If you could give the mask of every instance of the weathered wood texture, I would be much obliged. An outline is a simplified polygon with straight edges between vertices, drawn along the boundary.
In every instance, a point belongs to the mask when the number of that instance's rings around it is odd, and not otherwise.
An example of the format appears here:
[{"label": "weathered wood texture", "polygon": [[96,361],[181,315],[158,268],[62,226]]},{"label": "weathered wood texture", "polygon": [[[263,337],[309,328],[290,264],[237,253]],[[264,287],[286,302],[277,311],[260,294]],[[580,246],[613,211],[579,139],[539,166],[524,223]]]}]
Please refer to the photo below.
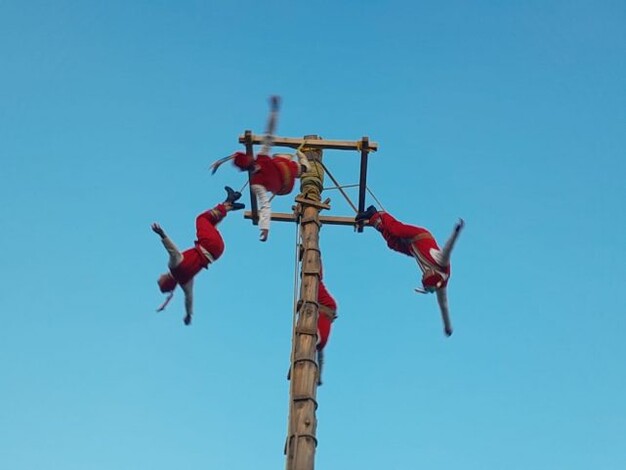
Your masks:
[{"label": "weathered wood texture", "polygon": [[[328,216],[320,215],[318,218],[319,222],[325,225],[344,225],[355,226],[354,217],[332,216]],[[292,213],[271,213],[271,221],[288,222],[292,222],[292,223],[296,221],[296,216]],[[253,219],[252,213],[249,210],[244,213],[244,219]]]},{"label": "weathered wood texture", "polygon": [[[286,449],[287,453],[286,464],[287,470],[313,470],[317,443],[316,434],[317,421],[316,416],[316,394],[319,370],[316,355],[318,307],[317,298],[320,276],[321,259],[319,245],[319,214],[320,208],[312,204],[301,203],[302,213],[300,220],[301,228],[301,241],[302,247],[300,305],[293,341],[293,361],[291,370],[289,428]],[[309,193],[306,184],[312,184],[319,188],[323,186],[323,173],[316,172],[315,176],[301,179],[301,194]],[[322,160],[321,151],[313,150],[305,153],[310,160]],[[309,194],[320,194],[315,192]]]},{"label": "weathered wood texture", "polygon": [[[322,149],[351,150],[362,150],[362,144],[364,139],[355,141],[328,140],[316,138],[312,139],[304,138],[297,138],[281,137],[275,136],[273,139],[273,146],[282,147],[298,148],[301,144],[305,143],[305,146],[309,148]],[[252,143],[256,145],[263,143],[264,136],[251,134]],[[378,143],[368,141],[367,151],[378,151]],[[251,131],[247,131],[239,137],[239,143],[246,143],[246,135]]]}]

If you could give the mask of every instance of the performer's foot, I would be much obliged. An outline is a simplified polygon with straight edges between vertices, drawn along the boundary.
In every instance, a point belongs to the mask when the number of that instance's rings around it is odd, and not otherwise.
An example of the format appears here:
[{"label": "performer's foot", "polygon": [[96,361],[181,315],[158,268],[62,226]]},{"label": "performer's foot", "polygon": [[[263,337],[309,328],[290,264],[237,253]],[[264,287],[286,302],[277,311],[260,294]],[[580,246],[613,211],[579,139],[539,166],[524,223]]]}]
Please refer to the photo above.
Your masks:
[{"label": "performer's foot", "polygon": [[368,220],[374,215],[378,212],[375,206],[371,205],[364,212],[360,212],[356,215],[355,220],[355,222],[363,221],[364,220]]},{"label": "performer's foot", "polygon": [[261,229],[260,234],[259,240],[262,242],[268,241],[267,240],[269,234],[269,230],[267,229]]},{"label": "performer's foot", "polygon": [[231,208],[230,209],[231,211],[235,211],[240,210],[245,208],[245,204],[236,202],[231,204]]},{"label": "performer's foot", "polygon": [[238,200],[241,196],[241,192],[235,191],[231,188],[229,186],[225,186],[225,189],[227,193],[227,197],[225,201],[226,202],[233,203]]},{"label": "performer's foot", "polygon": [[191,323],[192,318],[191,315],[186,315],[184,318],[184,324],[186,325],[190,325]]}]

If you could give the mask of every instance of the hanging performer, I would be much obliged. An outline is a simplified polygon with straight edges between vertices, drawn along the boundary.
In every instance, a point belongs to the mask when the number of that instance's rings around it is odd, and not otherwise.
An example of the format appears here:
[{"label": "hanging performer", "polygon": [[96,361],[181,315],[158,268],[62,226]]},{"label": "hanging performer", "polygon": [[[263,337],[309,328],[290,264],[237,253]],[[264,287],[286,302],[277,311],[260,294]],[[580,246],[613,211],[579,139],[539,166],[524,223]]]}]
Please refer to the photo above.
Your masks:
[{"label": "hanging performer", "polygon": [[260,241],[264,242],[268,239],[271,214],[271,200],[273,196],[269,197],[268,192],[274,195],[285,195],[291,193],[295,183],[295,179],[311,168],[306,156],[298,149],[296,153],[299,164],[293,162],[294,155],[283,153],[270,156],[271,148],[273,144],[273,136],[276,129],[280,104],[280,98],[273,95],[270,99],[270,110],[263,139],[261,148],[256,157],[242,152],[237,152],[216,161],[211,166],[213,175],[223,163],[232,160],[241,171],[249,171],[251,188],[257,201],[260,233]]},{"label": "hanging performer", "polygon": [[444,325],[444,330],[447,337],[453,333],[449,315],[447,296],[447,286],[451,272],[450,265],[450,255],[464,224],[463,218],[459,220],[455,226],[452,234],[441,250],[432,234],[424,228],[403,224],[384,211],[379,211],[373,206],[369,206],[367,210],[356,215],[355,222],[366,221],[380,232],[391,249],[415,258],[423,274],[422,279],[423,288],[415,288],[418,293],[436,293]]},{"label": "hanging performer", "polygon": [[208,265],[216,261],[222,254],[224,250],[224,242],[216,226],[230,211],[244,209],[244,204],[235,202],[240,198],[241,194],[226,186],[227,197],[225,201],[217,205],[213,208],[200,214],[196,219],[196,233],[197,239],[193,247],[181,252],[177,248],[158,223],[153,223],[151,227],[154,232],[160,236],[163,244],[169,255],[168,272],[161,275],[157,281],[161,292],[170,294],[157,311],[163,311],[171,299],[177,285],[181,286],[185,296],[185,311],[184,324],[190,325],[193,314],[193,284],[194,278],[203,268],[207,269]]},{"label": "hanging performer", "polygon": [[275,195],[285,195],[292,192],[296,179],[309,169],[310,165],[305,155],[299,149],[296,153],[299,163],[293,161],[294,156],[290,154],[274,154],[271,158],[268,154],[270,146],[264,145],[255,158],[242,152],[235,152],[233,162],[242,171],[249,171],[251,175],[250,182],[252,190],[257,200],[260,234],[260,241],[264,242],[268,239],[271,215],[271,198],[268,193]]},{"label": "hanging performer", "polygon": [[271,198],[268,193],[275,195],[287,195],[293,190],[295,179],[311,168],[305,155],[297,149],[296,154],[300,164],[294,163],[292,154],[275,154],[271,157],[269,156],[273,142],[273,136],[276,130],[280,101],[279,96],[271,96],[270,101],[270,111],[262,146],[256,157],[242,152],[233,153],[233,163],[242,171],[249,171],[251,188],[256,198],[259,219],[260,241],[264,242],[268,239],[271,216]]}]

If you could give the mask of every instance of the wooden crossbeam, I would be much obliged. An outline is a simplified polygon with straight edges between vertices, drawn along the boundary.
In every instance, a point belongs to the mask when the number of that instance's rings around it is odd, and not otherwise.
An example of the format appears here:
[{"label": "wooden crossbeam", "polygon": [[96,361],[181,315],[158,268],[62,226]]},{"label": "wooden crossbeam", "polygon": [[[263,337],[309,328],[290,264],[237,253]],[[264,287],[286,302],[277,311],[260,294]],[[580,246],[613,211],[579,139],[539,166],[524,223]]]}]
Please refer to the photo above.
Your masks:
[{"label": "wooden crossbeam", "polygon": [[[354,217],[330,216],[326,216],[320,215],[319,218],[320,223],[330,225],[338,225],[355,226]],[[292,213],[271,213],[271,220],[281,222],[296,222],[296,216]],[[244,218],[254,220],[251,211],[244,211]]]},{"label": "wooden crossbeam", "polygon": [[[273,139],[273,146],[284,147],[297,148],[304,143],[306,147],[318,149],[353,150],[366,151],[378,151],[378,144],[375,142],[370,142],[366,137],[360,140],[354,141],[328,140],[324,139],[311,139],[283,137],[274,136]],[[251,131],[245,131],[247,132],[239,137],[239,143],[246,143],[246,135],[250,135],[252,144],[263,144],[264,135],[247,134]],[[365,142],[366,148],[362,147]]]}]

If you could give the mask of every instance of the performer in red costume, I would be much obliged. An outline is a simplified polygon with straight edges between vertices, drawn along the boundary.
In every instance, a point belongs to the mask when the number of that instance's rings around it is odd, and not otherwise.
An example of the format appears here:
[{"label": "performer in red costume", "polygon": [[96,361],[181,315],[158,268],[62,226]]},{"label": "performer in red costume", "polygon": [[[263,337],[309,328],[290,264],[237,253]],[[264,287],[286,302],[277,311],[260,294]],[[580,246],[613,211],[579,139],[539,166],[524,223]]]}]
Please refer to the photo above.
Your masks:
[{"label": "performer in red costume", "polygon": [[185,306],[186,314],[184,318],[184,324],[190,325],[193,313],[193,279],[203,268],[207,269],[209,264],[215,262],[222,254],[224,250],[224,242],[216,226],[226,215],[230,211],[244,209],[244,204],[235,202],[241,197],[240,193],[226,186],[227,197],[224,202],[201,214],[196,219],[196,227],[197,239],[193,247],[181,253],[157,222],[151,225],[153,231],[159,235],[163,244],[169,255],[168,272],[161,275],[157,281],[161,292],[169,294],[166,300],[157,311],[162,311],[172,298],[176,286],[180,285],[185,295]]},{"label": "performer in red costume", "polygon": [[337,304],[335,300],[329,292],[322,280],[319,281],[318,296],[319,311],[317,327],[318,331],[317,350],[321,352],[327,344],[330,335],[332,322],[337,318]]},{"label": "performer in red costume", "polygon": [[380,232],[391,249],[415,258],[423,274],[422,279],[423,289],[415,288],[419,293],[436,293],[444,324],[444,329],[447,336],[452,335],[452,327],[450,322],[447,298],[447,286],[451,272],[450,267],[450,255],[464,224],[463,218],[458,220],[451,236],[441,250],[432,234],[424,228],[405,224],[400,222],[384,211],[378,211],[374,206],[370,206],[366,211],[360,213],[356,216],[355,221],[366,221]]},{"label": "performer in red costume", "polygon": [[255,158],[242,152],[236,152],[233,156],[233,163],[242,171],[252,171],[250,182],[252,190],[256,197],[258,205],[260,236],[261,241],[266,241],[269,234],[271,211],[269,192],[275,195],[285,195],[291,193],[295,183],[295,179],[308,170],[310,165],[305,155],[299,149],[296,153],[299,163],[294,162],[292,154],[274,154],[271,158],[269,154],[269,146],[265,144]]},{"label": "performer in red costume", "polygon": [[317,342],[317,354],[319,370],[318,385],[322,385],[322,373],[324,361],[324,349],[328,341],[330,335],[332,322],[337,318],[337,304],[335,300],[328,291],[321,278],[320,278],[318,290],[318,303]]}]

